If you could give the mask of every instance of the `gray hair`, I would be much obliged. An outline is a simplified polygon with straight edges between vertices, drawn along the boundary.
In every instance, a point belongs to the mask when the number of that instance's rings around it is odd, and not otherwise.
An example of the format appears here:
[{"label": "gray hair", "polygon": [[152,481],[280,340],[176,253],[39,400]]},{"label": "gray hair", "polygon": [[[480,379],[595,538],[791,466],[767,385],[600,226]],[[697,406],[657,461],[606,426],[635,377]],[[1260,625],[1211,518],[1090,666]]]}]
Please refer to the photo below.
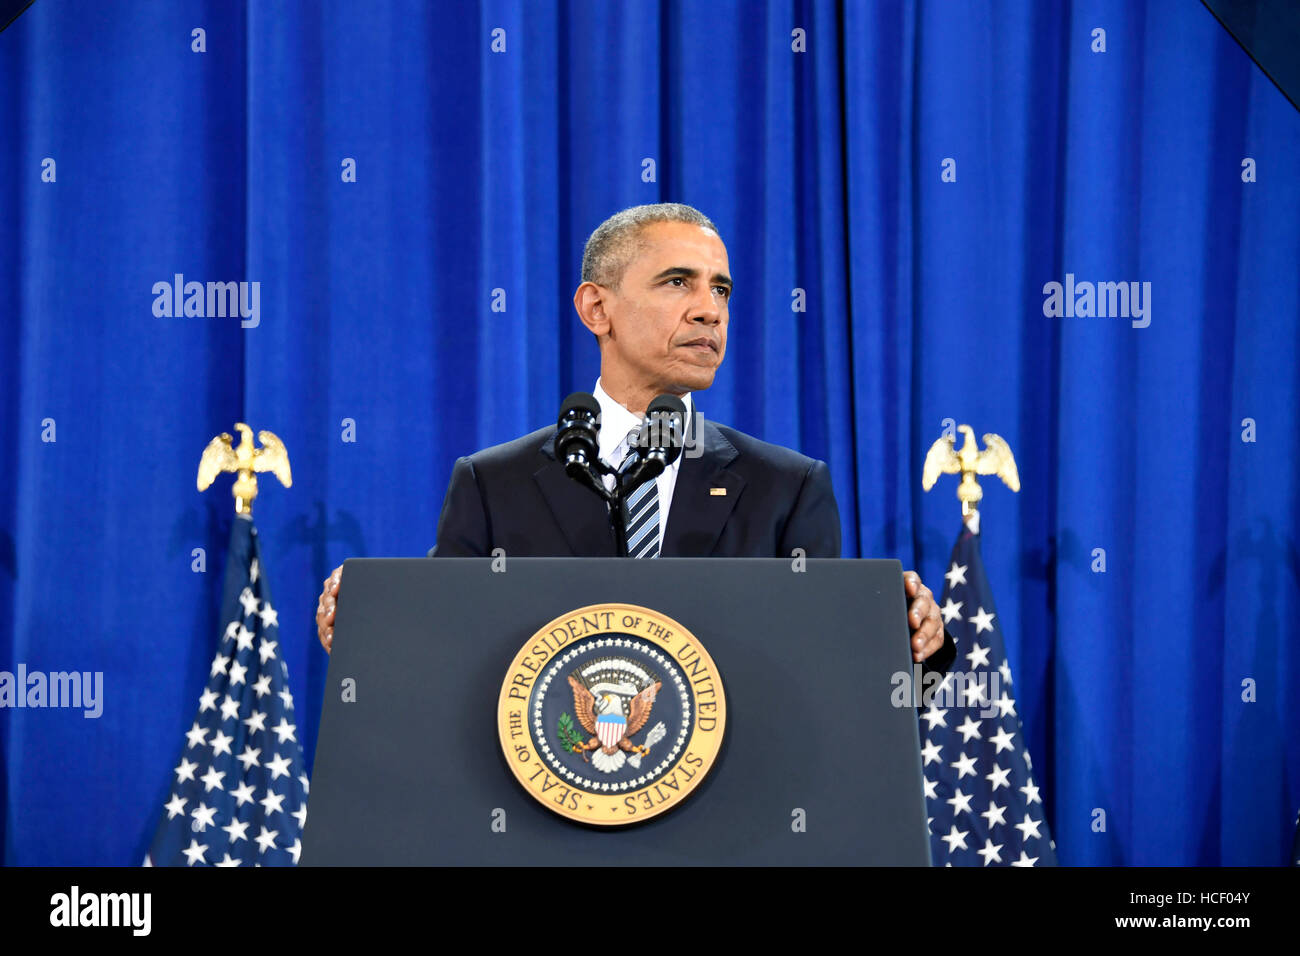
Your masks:
[{"label": "gray hair", "polygon": [[608,218],[593,232],[587,241],[582,261],[581,280],[613,288],[617,287],[628,264],[636,254],[641,231],[647,225],[660,222],[682,222],[697,225],[718,233],[718,229],[709,218],[691,206],[677,203],[658,203],[629,207]]}]

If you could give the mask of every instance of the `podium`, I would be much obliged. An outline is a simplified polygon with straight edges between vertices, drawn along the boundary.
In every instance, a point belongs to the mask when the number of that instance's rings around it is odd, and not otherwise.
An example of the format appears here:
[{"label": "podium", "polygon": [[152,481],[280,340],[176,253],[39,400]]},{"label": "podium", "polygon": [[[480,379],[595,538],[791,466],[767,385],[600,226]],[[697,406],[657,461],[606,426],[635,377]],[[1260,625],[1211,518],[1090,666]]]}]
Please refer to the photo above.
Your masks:
[{"label": "podium", "polygon": [[[930,865],[916,710],[910,696],[900,705],[898,674],[913,678],[901,564],[884,560],[510,558],[354,559],[345,563],[303,841],[301,865]],[[596,826],[561,817],[528,792],[511,770],[498,735],[498,703],[511,662],[542,626],[581,607],[616,603],[648,608],[681,623],[706,648],[720,676],[727,704],[721,748],[703,780],[671,810],[625,827]]]}]

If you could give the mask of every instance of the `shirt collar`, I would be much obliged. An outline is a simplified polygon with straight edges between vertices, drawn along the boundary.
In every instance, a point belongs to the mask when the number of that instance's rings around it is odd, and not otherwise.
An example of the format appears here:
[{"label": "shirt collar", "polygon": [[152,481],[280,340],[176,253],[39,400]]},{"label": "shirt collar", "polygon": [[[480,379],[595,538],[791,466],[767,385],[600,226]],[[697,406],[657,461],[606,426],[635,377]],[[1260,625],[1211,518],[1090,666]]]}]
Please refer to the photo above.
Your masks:
[{"label": "shirt collar", "polygon": [[[643,417],[634,414],[607,394],[599,378],[592,392],[600,407],[601,413],[601,426],[599,434],[599,450],[601,458],[613,464],[613,454],[619,449],[630,430],[642,424]],[[687,393],[682,399],[687,411],[685,426],[686,434],[690,434],[691,420],[693,413],[693,402],[691,393]]]}]

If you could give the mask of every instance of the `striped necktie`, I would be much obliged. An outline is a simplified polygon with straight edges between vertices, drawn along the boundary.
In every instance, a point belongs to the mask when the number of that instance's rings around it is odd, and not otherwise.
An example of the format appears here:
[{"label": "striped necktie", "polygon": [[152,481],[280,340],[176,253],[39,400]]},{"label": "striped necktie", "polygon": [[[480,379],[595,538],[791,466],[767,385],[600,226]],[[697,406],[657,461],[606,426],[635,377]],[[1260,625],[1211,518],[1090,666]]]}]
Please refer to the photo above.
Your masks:
[{"label": "striped necktie", "polygon": [[[637,558],[657,558],[660,552],[659,503],[657,488],[657,479],[653,478],[639,486],[625,502],[627,519],[626,523],[628,555]],[[630,431],[626,439],[628,450],[625,458],[619,469],[620,475],[626,472],[641,456],[635,445],[640,429],[639,425]]]}]

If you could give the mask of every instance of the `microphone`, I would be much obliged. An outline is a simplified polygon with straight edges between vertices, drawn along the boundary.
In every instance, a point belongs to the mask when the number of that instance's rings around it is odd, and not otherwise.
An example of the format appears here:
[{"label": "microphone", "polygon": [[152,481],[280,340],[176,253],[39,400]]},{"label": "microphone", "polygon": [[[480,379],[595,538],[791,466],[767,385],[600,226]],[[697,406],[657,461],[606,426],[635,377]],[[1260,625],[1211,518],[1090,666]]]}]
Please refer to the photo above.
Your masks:
[{"label": "microphone", "polygon": [[557,458],[564,463],[566,474],[607,500],[609,495],[596,470],[603,467],[599,460],[600,406],[591,393],[576,392],[569,395],[562,404],[557,423],[555,446]]},{"label": "microphone", "polygon": [[625,497],[646,481],[654,479],[676,461],[683,449],[686,408],[681,399],[673,395],[665,393],[658,396],[650,402],[636,443],[641,455],[640,460],[634,463],[623,476],[622,492]]}]

